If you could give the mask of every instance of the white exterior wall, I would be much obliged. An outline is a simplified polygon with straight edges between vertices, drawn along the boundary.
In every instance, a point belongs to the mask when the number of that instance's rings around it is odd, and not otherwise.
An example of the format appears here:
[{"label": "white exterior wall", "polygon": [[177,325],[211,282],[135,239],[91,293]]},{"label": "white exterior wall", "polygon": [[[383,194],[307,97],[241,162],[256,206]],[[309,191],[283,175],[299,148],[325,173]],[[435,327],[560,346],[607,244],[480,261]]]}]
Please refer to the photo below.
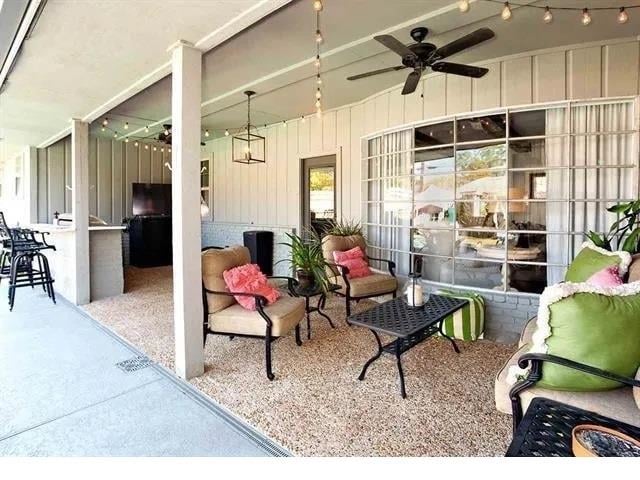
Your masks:
[{"label": "white exterior wall", "polygon": [[482,63],[491,70],[483,79],[472,79],[442,74],[431,74],[426,77],[413,95],[401,96],[401,85],[379,93],[360,102],[325,112],[321,118],[295,119],[258,130],[266,137],[266,163],[248,166],[231,162],[231,136],[207,142],[202,154],[213,154],[213,220],[219,227],[251,224],[278,227],[298,228],[300,218],[300,159],[336,153],[338,175],[337,216],[360,219],[361,177],[361,137],[385,129],[413,122],[459,113],[503,107],[564,100],[635,95],[639,93],[639,69],[640,41],[633,39],[622,39],[598,44],[563,47],[492,60]]}]

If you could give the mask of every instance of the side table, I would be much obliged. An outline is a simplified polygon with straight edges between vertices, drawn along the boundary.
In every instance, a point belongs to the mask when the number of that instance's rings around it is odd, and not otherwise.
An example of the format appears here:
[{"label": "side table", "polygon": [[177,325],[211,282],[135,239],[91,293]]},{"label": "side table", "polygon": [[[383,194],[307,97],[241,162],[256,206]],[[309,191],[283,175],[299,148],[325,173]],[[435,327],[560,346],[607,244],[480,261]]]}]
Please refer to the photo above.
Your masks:
[{"label": "side table", "polygon": [[[330,284],[326,290],[314,285],[307,287],[302,287],[298,285],[293,286],[292,290],[295,295],[299,297],[304,297],[305,301],[305,310],[307,326],[307,339],[311,339],[311,314],[315,312],[327,320],[332,328],[336,328],[335,327],[330,317],[322,310],[325,306],[327,293],[339,290],[341,287],[336,284]],[[311,298],[315,297],[319,297],[316,306],[311,306]]]}]

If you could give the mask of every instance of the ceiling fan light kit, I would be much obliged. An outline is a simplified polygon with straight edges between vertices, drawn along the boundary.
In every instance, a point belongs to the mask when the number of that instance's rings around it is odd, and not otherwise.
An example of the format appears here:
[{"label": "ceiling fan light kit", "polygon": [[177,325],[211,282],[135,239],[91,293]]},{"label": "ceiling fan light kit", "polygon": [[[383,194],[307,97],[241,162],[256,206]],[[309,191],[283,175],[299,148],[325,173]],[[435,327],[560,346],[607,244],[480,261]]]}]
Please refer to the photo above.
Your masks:
[{"label": "ceiling fan light kit", "polygon": [[382,35],[374,37],[374,39],[400,56],[402,65],[386,68],[348,77],[347,80],[356,80],[388,72],[410,68],[414,70],[409,74],[402,90],[402,96],[415,92],[425,70],[429,67],[432,71],[475,78],[480,78],[488,73],[488,69],[469,65],[447,62],[442,60],[491,39],[495,36],[494,32],[487,28],[482,28],[445,45],[439,48],[431,43],[423,42],[430,31],[425,27],[418,27],[411,30],[410,35],[416,43],[407,46],[391,35]]}]

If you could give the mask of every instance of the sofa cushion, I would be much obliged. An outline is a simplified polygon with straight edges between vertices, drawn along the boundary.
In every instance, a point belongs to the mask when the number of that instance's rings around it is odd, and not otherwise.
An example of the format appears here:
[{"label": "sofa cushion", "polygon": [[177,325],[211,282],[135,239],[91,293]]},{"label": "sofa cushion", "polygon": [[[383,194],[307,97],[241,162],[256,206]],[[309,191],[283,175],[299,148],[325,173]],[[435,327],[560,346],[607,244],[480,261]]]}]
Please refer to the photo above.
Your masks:
[{"label": "sofa cushion", "polygon": [[[365,297],[379,295],[389,293],[396,291],[398,285],[395,277],[387,274],[374,273],[368,276],[352,279],[349,280],[351,297]],[[344,294],[344,281],[342,277],[338,276],[333,280],[342,288],[338,291]]]},{"label": "sofa cushion", "polygon": [[[223,271],[242,265],[250,263],[250,254],[248,248],[238,245],[220,249],[213,249],[207,250],[201,254],[202,273],[204,286],[209,290],[218,291],[228,291],[223,276]],[[208,313],[215,313],[237,302],[231,296],[207,294]]]},{"label": "sofa cushion", "polygon": [[[334,250],[343,252],[352,249],[357,246],[360,247],[364,254],[364,258],[368,263],[366,241],[362,235],[343,236],[331,235],[326,235],[322,240],[322,249],[325,260],[331,263],[335,262],[333,255]],[[339,276],[340,274],[335,267],[329,267],[327,273],[331,276]]]},{"label": "sofa cushion", "polygon": [[[626,284],[609,288],[603,288],[584,283],[565,283],[548,287],[541,296],[535,332],[532,337],[531,352],[555,355],[626,377],[634,377],[640,364],[640,283]],[[573,391],[591,391],[612,389],[622,386],[617,382],[555,364],[545,363],[542,370],[542,378],[538,383],[539,387]],[[527,373],[514,366],[512,381]]]},{"label": "sofa cushion", "polygon": [[[265,336],[267,323],[258,311],[250,311],[236,303],[209,316],[209,329],[216,332],[261,336]],[[276,337],[285,335],[289,332],[305,317],[305,302],[303,298],[295,297],[282,297],[273,304],[264,308],[264,312],[268,315],[272,322],[272,336]]]},{"label": "sofa cushion", "polygon": [[[260,295],[264,297],[269,305],[274,303],[281,295],[279,291],[268,282],[267,278],[260,270],[258,264],[246,264],[224,271],[223,276],[227,287],[230,292],[245,293],[250,293]],[[233,296],[241,306],[249,310],[256,310],[256,301],[254,297],[239,295]]]},{"label": "sofa cushion", "polygon": [[519,348],[526,344],[532,343],[532,338],[534,333],[536,329],[536,324],[537,318],[535,317],[530,319],[525,326],[522,331],[518,344]]},{"label": "sofa cushion", "polygon": [[[630,387],[625,387],[612,390],[595,392],[571,392],[545,389],[537,386],[519,393],[524,412],[533,398],[542,397],[551,399],[589,411],[595,412],[608,417],[640,427],[640,417]],[[525,344],[509,359],[498,373],[495,382],[495,398],[496,408],[503,413],[512,414],[512,408],[509,393],[512,386],[508,380],[509,369],[517,365],[517,361],[523,353],[526,353],[530,346]]]},{"label": "sofa cushion", "polygon": [[[639,409],[640,409],[640,387],[634,387],[633,389],[633,393],[636,404]],[[640,381],[640,368],[639,368],[637,373],[636,374],[635,379],[639,381]]]},{"label": "sofa cushion", "polygon": [[631,257],[628,252],[620,251],[611,252],[596,246],[590,242],[584,242],[581,250],[569,266],[565,275],[565,281],[570,282],[585,282],[593,275],[607,267],[614,266],[619,267],[619,276],[624,277],[631,262]]}]

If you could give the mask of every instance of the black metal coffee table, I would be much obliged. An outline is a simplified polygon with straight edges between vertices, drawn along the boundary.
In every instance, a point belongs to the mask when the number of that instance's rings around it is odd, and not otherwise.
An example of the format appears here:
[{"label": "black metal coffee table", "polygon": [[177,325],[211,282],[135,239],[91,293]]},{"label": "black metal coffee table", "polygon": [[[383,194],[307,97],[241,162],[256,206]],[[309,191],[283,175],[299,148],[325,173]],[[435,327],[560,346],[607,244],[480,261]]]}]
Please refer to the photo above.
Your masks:
[{"label": "black metal coffee table", "polygon": [[[292,291],[297,296],[305,298],[305,310],[307,326],[307,339],[311,339],[311,324],[310,317],[313,312],[317,312],[321,316],[327,320],[332,328],[336,328],[335,327],[330,317],[321,310],[325,307],[327,293],[339,290],[341,287],[336,284],[330,284],[326,290],[314,285],[307,287],[302,287],[299,285],[293,286]],[[316,306],[312,306],[310,300],[314,296],[319,296]]]},{"label": "black metal coffee table", "polygon": [[[406,398],[405,383],[401,360],[401,355],[438,332],[450,341],[455,351],[459,354],[459,349],[453,339],[444,334],[442,327],[443,320],[448,316],[466,305],[469,301],[438,295],[432,294],[424,307],[410,307],[403,298],[397,298],[380,304],[369,310],[351,316],[346,320],[350,324],[359,326],[369,329],[374,336],[378,345],[378,352],[366,362],[358,379],[363,381],[368,367],[384,353],[392,354],[396,357],[400,381],[400,392],[402,397]],[[398,338],[384,346],[381,342],[378,333],[387,334]]]},{"label": "black metal coffee table", "polygon": [[594,424],[612,428],[632,437],[640,439],[640,428],[591,412],[545,398],[537,397],[532,400],[514,435],[512,442],[505,455],[509,457],[572,457],[572,429],[579,424]]}]

